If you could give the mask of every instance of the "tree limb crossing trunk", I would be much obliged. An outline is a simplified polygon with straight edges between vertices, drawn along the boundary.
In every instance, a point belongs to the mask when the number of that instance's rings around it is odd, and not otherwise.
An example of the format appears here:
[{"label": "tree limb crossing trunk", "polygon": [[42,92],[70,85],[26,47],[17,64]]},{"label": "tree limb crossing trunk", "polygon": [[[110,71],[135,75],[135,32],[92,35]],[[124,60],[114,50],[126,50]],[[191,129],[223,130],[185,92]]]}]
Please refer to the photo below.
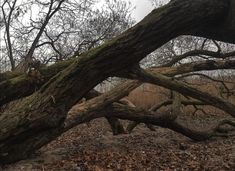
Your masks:
[{"label": "tree limb crossing trunk", "polygon": [[[222,35],[220,30],[224,27],[227,29],[228,25],[223,25],[224,21],[233,25],[233,17],[228,21],[225,20],[230,9],[230,2],[234,2],[234,0],[227,0],[223,1],[219,0],[175,0],[164,6],[153,11],[138,24],[118,37],[97,48],[91,50],[77,58],[75,62],[48,81],[41,89],[30,96],[24,99],[13,107],[0,115],[0,163],[10,163],[25,158],[40,147],[46,144],[58,136],[64,131],[63,126],[68,110],[94,87],[99,83],[108,77],[116,74],[120,71],[135,65],[148,54],[158,48],[171,39],[183,34],[199,35],[229,42],[235,42],[231,37],[235,35],[235,29]],[[210,27],[210,34],[205,30]],[[218,32],[217,28],[220,28]]]}]

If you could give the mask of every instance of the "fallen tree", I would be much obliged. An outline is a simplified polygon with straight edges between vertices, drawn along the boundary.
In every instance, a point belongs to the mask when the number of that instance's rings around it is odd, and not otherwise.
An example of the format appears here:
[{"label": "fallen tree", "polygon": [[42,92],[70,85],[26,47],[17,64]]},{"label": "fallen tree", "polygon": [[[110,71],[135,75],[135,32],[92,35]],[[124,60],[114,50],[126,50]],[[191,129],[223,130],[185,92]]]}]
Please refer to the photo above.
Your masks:
[{"label": "fallen tree", "polygon": [[[171,39],[183,34],[200,36],[232,43],[235,43],[235,17],[234,0],[228,0],[224,1],[218,0],[175,0],[162,7],[153,11],[139,23],[116,38],[108,42],[97,48],[91,50],[78,57],[67,67],[55,75],[55,71],[46,81],[39,90],[31,94],[33,92],[23,92],[18,98],[30,95],[17,102],[10,108],[0,114],[0,163],[10,163],[27,157],[42,146],[53,140],[65,131],[79,124],[95,118],[105,116],[102,111],[104,108],[106,114],[116,110],[114,117],[155,124],[173,129],[179,133],[182,127],[175,123],[176,116],[160,115],[138,115],[134,113],[145,112],[133,109],[128,112],[122,108],[124,106],[115,104],[108,110],[107,106],[125,96],[127,92],[119,93],[111,98],[100,101],[96,99],[89,101],[84,105],[80,106],[77,112],[70,112],[78,108],[75,104],[85,96],[100,82],[111,76],[118,76],[137,79],[141,81],[149,82],[169,88],[215,106],[225,111],[234,117],[235,109],[234,105],[217,97],[211,96],[208,94],[192,88],[187,85],[171,79],[158,73],[153,74],[148,71],[135,72],[139,62],[142,59],[149,53],[158,48]],[[20,87],[19,80],[12,82],[3,78],[1,83],[5,89],[10,85],[16,85]],[[130,91],[142,83],[138,81],[132,81],[126,88]],[[2,105],[10,101],[15,97],[5,98],[4,92],[1,96]],[[183,135],[190,136],[187,129]],[[19,76],[23,81],[27,80],[23,76]],[[149,120],[154,119],[154,122],[149,122]],[[16,89],[18,93],[22,89]],[[11,76],[15,79],[19,77]],[[96,112],[96,117],[92,116]]]},{"label": "fallen tree", "polygon": [[[59,72],[61,71],[70,65],[74,60],[75,59],[71,60],[56,63],[56,64],[46,67],[41,68],[40,71],[43,77],[43,81],[40,84],[36,86],[31,84],[29,80],[25,74],[15,73],[13,72],[3,73],[2,80],[0,83],[0,89],[4,89],[6,91],[1,91],[0,94],[0,106],[1,106],[10,102],[11,101],[16,100],[20,98],[25,97],[33,93],[37,90],[45,83]],[[191,63],[183,64],[179,66],[175,67],[158,67],[150,68],[149,70],[155,73],[160,73],[167,76],[174,76],[192,72],[201,71],[206,71],[222,69],[234,69],[235,67],[235,60],[231,60],[227,61],[223,60],[208,60],[206,61],[200,61]]]},{"label": "fallen tree", "polygon": [[88,122],[93,119],[102,117],[106,116],[110,116],[122,119],[128,120],[135,121],[135,123],[142,123],[151,124],[167,128],[184,135],[196,141],[201,141],[206,140],[212,137],[223,136],[228,136],[228,134],[231,129],[223,129],[222,127],[225,125],[229,125],[235,128],[235,121],[231,121],[230,119],[226,119],[218,121],[210,125],[206,128],[200,130],[196,130],[185,125],[186,124],[177,118],[181,111],[180,108],[182,103],[179,98],[175,98],[172,108],[165,113],[161,113],[155,112],[156,108],[154,107],[148,111],[135,107],[131,106],[127,106],[119,103],[113,103],[122,97],[133,88],[129,83],[129,87],[123,84],[119,86],[108,92],[90,100],[89,100],[83,104],[78,104],[72,107],[70,111],[68,112],[68,116],[65,121],[65,129],[69,129],[76,125],[81,123]]}]

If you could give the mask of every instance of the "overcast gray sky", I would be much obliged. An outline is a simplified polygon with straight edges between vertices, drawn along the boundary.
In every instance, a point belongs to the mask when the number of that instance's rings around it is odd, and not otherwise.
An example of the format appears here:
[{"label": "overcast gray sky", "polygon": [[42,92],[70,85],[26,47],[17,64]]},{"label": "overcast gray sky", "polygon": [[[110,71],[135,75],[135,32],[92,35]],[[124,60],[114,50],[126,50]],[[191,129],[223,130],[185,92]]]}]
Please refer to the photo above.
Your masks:
[{"label": "overcast gray sky", "polygon": [[136,9],[133,12],[133,16],[136,20],[137,22],[144,18],[148,13],[152,11],[153,7],[150,2],[149,0],[130,0],[134,7],[135,5]]}]

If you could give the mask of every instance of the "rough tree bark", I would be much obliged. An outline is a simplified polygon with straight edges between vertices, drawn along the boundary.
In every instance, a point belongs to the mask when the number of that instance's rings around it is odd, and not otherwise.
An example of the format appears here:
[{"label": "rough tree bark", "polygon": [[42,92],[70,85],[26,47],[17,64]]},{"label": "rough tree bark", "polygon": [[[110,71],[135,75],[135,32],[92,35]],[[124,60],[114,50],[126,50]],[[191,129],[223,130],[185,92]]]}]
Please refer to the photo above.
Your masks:
[{"label": "rough tree bark", "polygon": [[[110,91],[98,97],[92,99],[86,102],[83,105],[79,104],[73,106],[69,112],[68,118],[65,121],[65,128],[66,130],[80,123],[86,122],[99,117],[110,116],[122,119],[132,120],[138,123],[142,123],[151,124],[159,126],[170,129],[192,139],[196,141],[202,141],[208,139],[212,137],[223,136],[227,136],[230,131],[235,129],[223,129],[222,126],[229,125],[235,128],[235,122],[229,119],[225,119],[217,122],[217,123],[200,130],[196,130],[187,126],[187,125],[176,117],[181,113],[180,109],[181,105],[181,100],[177,100],[180,98],[175,98],[173,107],[168,112],[164,113],[158,113],[153,111],[154,109],[149,111],[135,107],[123,105],[119,103],[112,103],[121,97],[132,88],[131,86],[127,87],[128,86],[122,84]],[[99,112],[96,111],[99,110]]]},{"label": "rough tree bark", "polygon": [[[77,58],[71,65],[56,75],[41,87],[40,90],[30,96],[25,98],[10,109],[0,114],[0,163],[10,163],[25,158],[37,149],[46,144],[74,125],[75,121],[68,125],[64,123],[67,116],[67,111],[96,85],[108,77],[116,75],[121,71],[130,69],[149,53],[158,48],[171,39],[183,34],[197,35],[233,43],[235,43],[235,29],[234,0],[175,0],[166,5],[153,11],[145,18],[141,22],[118,37],[97,48],[93,49]],[[99,106],[104,106],[105,103]],[[76,122],[76,125],[81,122]]]},{"label": "rough tree bark", "polygon": [[[56,63],[56,64],[46,67],[41,68],[40,71],[43,77],[43,80],[40,85],[35,86],[30,83],[26,76],[19,73],[12,72],[8,72],[0,74],[0,89],[6,91],[0,91],[0,106],[10,102],[11,101],[16,100],[20,98],[25,97],[33,93],[37,90],[45,83],[59,72],[66,68],[67,67],[74,62],[74,58],[73,60],[70,60]],[[172,76],[198,71],[205,71],[221,69],[235,69],[235,60],[228,60],[230,61],[222,60],[209,60],[205,61],[200,61],[191,63],[183,64],[179,66],[175,67],[162,67],[152,68],[149,70],[155,73],[160,73],[167,76]]]}]

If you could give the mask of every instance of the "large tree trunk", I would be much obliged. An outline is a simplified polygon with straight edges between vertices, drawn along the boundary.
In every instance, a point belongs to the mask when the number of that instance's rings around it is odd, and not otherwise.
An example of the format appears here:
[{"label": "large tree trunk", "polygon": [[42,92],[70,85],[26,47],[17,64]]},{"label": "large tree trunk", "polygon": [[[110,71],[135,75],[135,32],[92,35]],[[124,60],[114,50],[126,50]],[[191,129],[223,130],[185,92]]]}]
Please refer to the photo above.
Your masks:
[{"label": "large tree trunk", "polygon": [[[20,98],[25,97],[33,93],[37,90],[45,83],[59,72],[66,68],[67,67],[76,59],[72,59],[67,61],[59,62],[53,65],[40,69],[40,73],[42,74],[43,78],[43,79],[40,84],[35,85],[31,83],[29,79],[23,74],[21,74],[13,72],[8,72],[0,74],[0,90],[4,89],[6,91],[0,91],[0,106],[1,106],[10,102],[11,101],[16,100]],[[191,63],[183,64],[179,66],[175,67],[158,67],[150,68],[150,71],[163,74],[167,76],[172,76],[198,71],[205,71],[223,69],[235,69],[235,60],[231,60],[227,61],[223,60],[209,60],[205,61],[200,61]]]},{"label": "large tree trunk", "polygon": [[[234,15],[231,16],[227,15],[231,6],[230,1],[212,0],[177,0],[169,2],[169,4],[153,11],[141,22],[118,37],[97,48],[93,49],[77,58],[71,65],[56,75],[40,88],[37,92],[17,103],[11,108],[0,115],[0,163],[10,163],[25,158],[37,149],[54,139],[66,130],[64,123],[68,110],[94,87],[109,76],[118,75],[118,72],[130,69],[149,53],[158,48],[171,39],[183,34],[199,35],[235,43],[235,39],[230,38],[235,35],[235,29],[223,34],[217,28],[231,29],[230,25],[234,24]],[[213,30],[207,35],[207,28],[212,28]],[[230,23],[229,27],[226,23]]]}]

